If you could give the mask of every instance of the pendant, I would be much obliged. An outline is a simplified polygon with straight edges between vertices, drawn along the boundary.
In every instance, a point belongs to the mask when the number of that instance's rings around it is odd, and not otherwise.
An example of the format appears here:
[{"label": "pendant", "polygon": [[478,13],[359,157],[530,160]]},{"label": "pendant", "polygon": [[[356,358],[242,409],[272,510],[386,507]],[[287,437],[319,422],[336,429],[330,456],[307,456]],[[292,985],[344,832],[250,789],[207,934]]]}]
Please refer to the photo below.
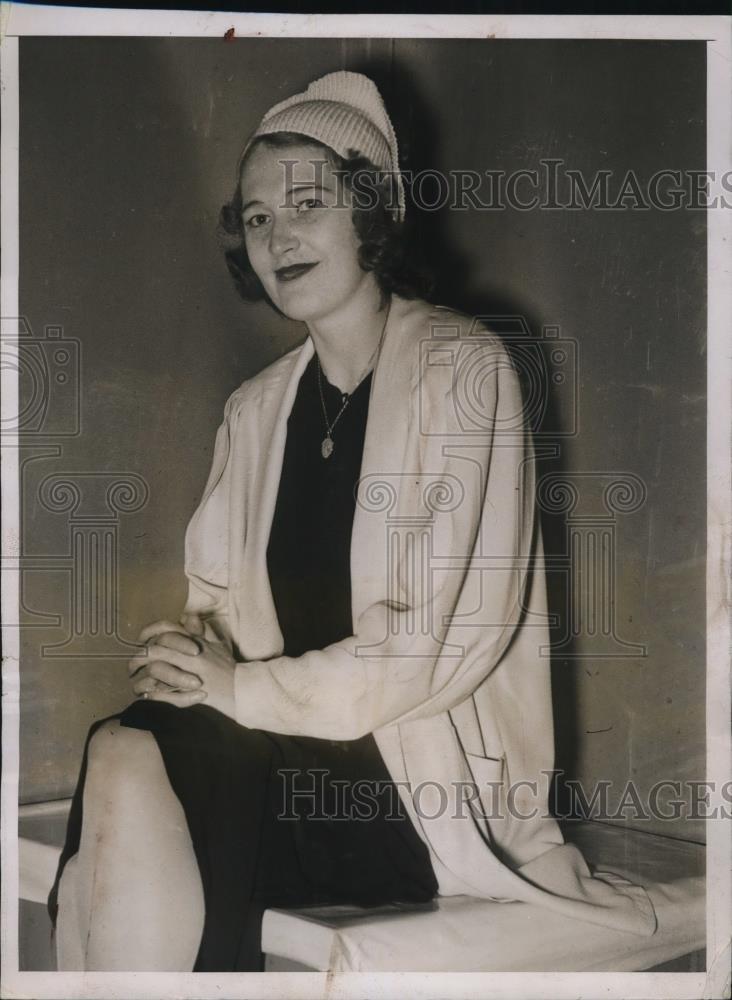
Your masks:
[{"label": "pendant", "polygon": [[325,459],[329,458],[332,453],[334,449],[334,443],[331,437],[328,434],[323,440],[321,446],[321,453],[323,458]]}]

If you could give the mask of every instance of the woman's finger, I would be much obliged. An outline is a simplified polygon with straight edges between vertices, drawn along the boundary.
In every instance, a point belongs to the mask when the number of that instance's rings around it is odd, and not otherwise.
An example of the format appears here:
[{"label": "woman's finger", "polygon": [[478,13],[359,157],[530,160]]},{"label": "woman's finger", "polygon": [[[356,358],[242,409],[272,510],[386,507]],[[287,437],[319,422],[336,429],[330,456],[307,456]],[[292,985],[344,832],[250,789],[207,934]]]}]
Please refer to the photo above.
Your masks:
[{"label": "woman's finger", "polygon": [[150,639],[167,632],[177,632],[182,634],[186,634],[185,628],[179,623],[175,623],[168,620],[160,620],[146,626],[139,632],[138,641],[142,643],[147,643]]},{"label": "woman's finger", "polygon": [[196,675],[173,665],[164,660],[144,660],[132,675],[133,683],[133,690],[137,690],[137,686],[149,678],[175,689],[191,690],[201,687],[201,679]]},{"label": "woman's finger", "polygon": [[185,613],[181,616],[180,622],[187,632],[193,635],[199,635],[203,636],[205,629],[204,622],[198,614],[193,612]]},{"label": "woman's finger", "polygon": [[184,633],[180,632],[167,632],[155,638],[155,644],[192,656],[198,656],[202,651],[202,641]]},{"label": "woman's finger", "polygon": [[181,653],[186,656],[191,657],[200,655],[203,649],[201,641],[181,633],[164,633],[155,643],[151,643],[128,661],[127,667],[129,677],[135,676],[147,664],[152,662],[151,654],[154,649],[165,651],[158,654],[156,658],[170,660],[174,653]]},{"label": "woman's finger", "polygon": [[164,702],[180,708],[190,707],[205,701],[207,697],[207,693],[203,690],[183,692],[168,691],[164,688],[160,688],[148,694],[148,700]]},{"label": "woman's finger", "polygon": [[172,687],[164,682],[156,679],[147,672],[137,677],[132,685],[133,692],[138,695],[148,697],[153,692],[161,690],[167,693],[175,691],[177,692],[181,690],[179,687]]},{"label": "woman's finger", "polygon": [[202,685],[201,679],[197,676],[163,660],[155,660],[150,663],[146,670],[140,672],[140,680],[144,676],[148,676],[162,682],[172,688],[187,690],[199,689]]},{"label": "woman's finger", "polygon": [[205,657],[201,656],[199,662],[199,650],[194,655],[154,642],[149,642],[147,648],[147,656],[150,661],[157,660],[161,660],[180,668],[180,669],[198,674],[200,671],[200,665],[205,661]]},{"label": "woman's finger", "polygon": [[159,688],[159,682],[147,674],[146,676],[136,679],[132,686],[133,692],[138,695],[148,695]]},{"label": "woman's finger", "polygon": [[138,654],[129,660],[127,666],[129,676],[133,677],[140,673],[143,668],[148,665],[150,661],[147,651]]}]

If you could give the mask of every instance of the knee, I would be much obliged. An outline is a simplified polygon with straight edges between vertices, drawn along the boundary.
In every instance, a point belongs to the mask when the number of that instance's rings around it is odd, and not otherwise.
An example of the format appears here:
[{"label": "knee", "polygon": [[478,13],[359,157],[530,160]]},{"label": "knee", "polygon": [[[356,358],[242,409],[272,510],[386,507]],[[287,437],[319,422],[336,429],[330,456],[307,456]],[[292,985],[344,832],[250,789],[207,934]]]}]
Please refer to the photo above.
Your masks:
[{"label": "knee", "polygon": [[89,743],[85,795],[101,796],[107,804],[112,803],[131,794],[135,795],[157,775],[162,763],[155,739],[149,732],[121,726],[116,719],[103,724],[92,737]]}]

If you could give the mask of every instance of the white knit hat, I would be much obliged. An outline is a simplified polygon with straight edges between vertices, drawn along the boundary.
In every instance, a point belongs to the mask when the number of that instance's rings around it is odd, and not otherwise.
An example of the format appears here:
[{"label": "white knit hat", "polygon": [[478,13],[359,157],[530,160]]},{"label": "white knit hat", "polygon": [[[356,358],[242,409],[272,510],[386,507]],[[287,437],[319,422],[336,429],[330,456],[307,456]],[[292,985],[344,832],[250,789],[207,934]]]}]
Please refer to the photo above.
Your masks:
[{"label": "white knit hat", "polygon": [[393,127],[380,94],[372,80],[362,74],[346,71],[338,71],[326,75],[310,83],[305,91],[294,95],[274,105],[264,116],[258,126],[249,138],[242,154],[242,159],[255,137],[280,132],[296,132],[322,142],[346,159],[351,149],[366,157],[380,169],[393,174],[396,182],[398,207],[396,217],[402,223],[406,214],[403,183],[399,167],[397,142]]}]

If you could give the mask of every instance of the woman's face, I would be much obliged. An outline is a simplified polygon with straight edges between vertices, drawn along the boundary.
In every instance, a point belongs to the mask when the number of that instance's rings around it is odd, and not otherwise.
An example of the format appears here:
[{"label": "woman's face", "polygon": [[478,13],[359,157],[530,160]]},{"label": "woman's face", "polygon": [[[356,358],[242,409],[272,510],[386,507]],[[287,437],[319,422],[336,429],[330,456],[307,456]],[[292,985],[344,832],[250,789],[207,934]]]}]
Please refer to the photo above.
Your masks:
[{"label": "woman's face", "polygon": [[306,144],[278,149],[259,143],[245,163],[241,181],[245,243],[251,265],[274,304],[289,318],[304,321],[316,321],[335,312],[348,301],[365,281],[374,281],[373,275],[362,271],[357,256],[359,241],[352,220],[349,189],[336,175],[319,147]]}]

